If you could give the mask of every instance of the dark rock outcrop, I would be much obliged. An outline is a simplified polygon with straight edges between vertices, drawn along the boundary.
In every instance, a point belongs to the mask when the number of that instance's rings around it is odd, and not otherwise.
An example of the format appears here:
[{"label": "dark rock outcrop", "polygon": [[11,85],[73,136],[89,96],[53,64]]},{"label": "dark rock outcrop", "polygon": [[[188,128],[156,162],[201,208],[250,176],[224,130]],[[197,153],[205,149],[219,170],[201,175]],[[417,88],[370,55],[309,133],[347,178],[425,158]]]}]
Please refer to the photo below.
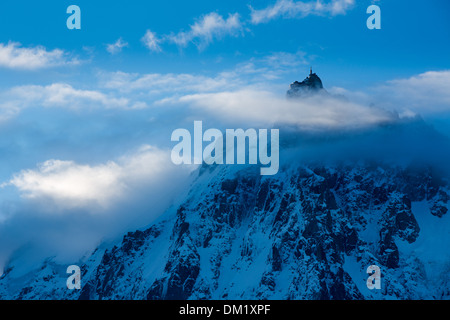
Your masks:
[{"label": "dark rock outcrop", "polygon": [[312,73],[312,68],[309,75],[309,76],[300,82],[296,81],[290,84],[290,88],[287,92],[287,98],[294,98],[310,96],[314,94],[321,93],[326,93],[326,91],[323,87],[322,81],[316,73]]}]

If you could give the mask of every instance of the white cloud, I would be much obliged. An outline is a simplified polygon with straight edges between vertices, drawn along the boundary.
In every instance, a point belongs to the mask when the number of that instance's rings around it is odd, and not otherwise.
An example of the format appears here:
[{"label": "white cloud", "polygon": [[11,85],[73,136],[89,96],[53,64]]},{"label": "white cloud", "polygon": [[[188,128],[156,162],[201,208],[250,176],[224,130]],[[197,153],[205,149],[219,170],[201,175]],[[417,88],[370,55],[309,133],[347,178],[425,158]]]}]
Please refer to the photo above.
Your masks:
[{"label": "white cloud", "polygon": [[112,98],[101,92],[93,90],[84,90],[76,89],[67,84],[61,83],[57,83],[46,86],[26,86],[13,89],[13,92],[20,96],[24,96],[26,92],[37,100],[42,101],[42,106],[63,106],[76,107],[90,101],[96,103],[111,107],[126,107],[129,101],[125,98]]},{"label": "white cloud", "polygon": [[424,115],[450,111],[450,70],[444,70],[440,71],[429,71],[406,78],[389,80],[382,84],[372,87],[366,88],[362,91],[349,90],[344,88],[333,87],[328,90],[334,94],[343,95],[350,99],[359,103],[378,106],[390,110],[394,110],[406,116],[411,116],[419,114]]},{"label": "white cloud", "polygon": [[69,109],[94,108],[102,107],[107,108],[132,109],[141,109],[148,106],[143,102],[123,97],[116,97],[110,93],[106,93],[96,90],[87,90],[77,89],[68,84],[62,83],[55,83],[45,86],[36,85],[16,86],[4,92],[0,93],[0,121],[9,119],[25,108],[34,107],[60,107]]},{"label": "white cloud", "polygon": [[220,119],[234,123],[243,123],[254,126],[289,125],[295,126],[303,130],[353,129],[365,127],[393,121],[397,119],[395,114],[388,112],[383,109],[368,107],[331,96],[325,95],[313,96],[309,98],[289,100],[267,91],[261,91],[249,89],[239,90],[240,91],[188,95],[178,99],[178,103],[187,103],[193,107],[209,113]]},{"label": "white cloud", "polygon": [[251,20],[253,24],[264,23],[277,18],[295,18],[299,17],[302,18],[311,15],[327,15],[334,16],[344,14],[353,7],[355,0],[332,0],[324,3],[321,1],[308,1],[310,2],[287,0],[277,0],[276,3],[263,9],[257,10],[251,8]]},{"label": "white cloud", "polygon": [[159,37],[155,33],[148,29],[141,40],[148,49],[154,52],[162,52],[161,44],[165,42],[173,43],[180,47],[185,47],[192,42],[201,50],[210,44],[214,39],[218,39],[228,35],[235,36],[242,32],[243,26],[238,13],[230,14],[225,18],[215,12],[211,12],[202,16],[196,20],[194,24],[190,26],[189,30],[185,31],[180,31],[175,34],[173,33]]},{"label": "white cloud", "polygon": [[94,90],[84,90],[76,89],[67,84],[61,83],[56,83],[44,87],[40,86],[28,86],[15,89],[24,92],[28,92],[35,96],[37,99],[41,99],[43,106],[53,106],[74,107],[78,107],[90,102],[100,104],[106,107],[115,108],[125,108],[129,106],[129,100],[126,98],[117,98],[111,97],[101,92]]},{"label": "white cloud", "polygon": [[123,187],[119,182],[121,167],[113,162],[93,167],[86,165],[79,165],[71,161],[49,160],[39,165],[38,170],[26,170],[15,176],[10,183],[19,189],[29,199],[48,198],[69,208],[83,206],[87,204],[96,203],[102,207],[108,205],[109,200],[113,198],[121,195]]},{"label": "white cloud", "polygon": [[270,81],[277,79],[282,75],[291,72],[295,72],[298,67],[307,64],[307,60],[306,53],[299,51],[295,53],[281,52],[275,52],[266,56],[251,59],[237,65],[233,68],[214,75],[210,75],[179,73],[179,74],[172,73],[162,74],[156,73],[146,74],[119,72],[111,72],[99,73],[100,85],[104,88],[112,90],[117,90],[124,93],[129,93],[135,91],[144,92],[148,94],[164,94],[181,95],[189,93],[203,93],[207,92],[235,90],[240,88],[252,86],[264,86],[263,81],[267,87]]},{"label": "white cloud", "polygon": [[380,99],[389,101],[391,104],[395,104],[400,109],[408,109],[420,113],[430,113],[446,111],[450,111],[450,70],[445,70],[441,71],[430,71],[404,79],[399,79],[388,81],[387,84],[375,89],[376,93],[381,96]]},{"label": "white cloud", "polygon": [[191,180],[190,172],[197,166],[175,166],[170,160],[170,151],[144,145],[139,150],[128,153],[117,159],[94,164],[80,163],[68,160],[47,160],[36,168],[18,171],[9,181],[0,186],[3,197],[0,200],[0,240],[0,274],[4,264],[15,250],[26,245],[30,251],[25,256],[28,263],[39,266],[40,260],[52,255],[69,263],[76,261],[90,250],[94,249],[102,241],[114,239],[125,232],[146,226],[166,211],[179,195],[185,192]]},{"label": "white cloud", "polygon": [[18,103],[14,101],[2,101],[4,102],[0,102],[0,123],[7,121],[17,115],[21,110],[21,105]]},{"label": "white cloud", "polygon": [[283,52],[275,52],[269,55],[262,57],[256,57],[252,58],[248,61],[238,64],[234,69],[234,70],[222,72],[222,75],[231,78],[241,78],[245,76],[250,76],[254,79],[247,79],[247,82],[261,82],[261,81],[278,79],[283,74],[295,72],[298,67],[308,64],[307,56],[305,52],[299,51],[295,53]]},{"label": "white cloud", "polygon": [[220,90],[239,87],[237,86],[243,83],[236,79],[232,79],[226,75],[221,74],[211,77],[203,75],[187,74],[172,74],[174,73],[162,74],[155,73],[151,74],[143,74],[119,72],[105,73],[100,75],[103,88],[118,90],[123,92],[144,91],[150,94],[158,94],[163,93],[180,94],[188,92],[208,92],[216,90]]},{"label": "white cloud", "polygon": [[79,164],[72,161],[50,160],[38,165],[37,169],[23,170],[17,174],[4,186],[9,185],[15,186],[25,198],[37,201],[46,201],[52,203],[58,212],[69,209],[80,208],[107,209],[119,201],[127,197],[139,187],[146,184],[152,184],[156,186],[161,183],[177,169],[171,162],[169,152],[150,146],[144,146],[136,152],[122,157],[117,161],[109,161],[105,163],[96,165]]},{"label": "white cloud", "polygon": [[106,49],[108,52],[112,54],[116,54],[122,51],[122,48],[127,47],[128,47],[128,43],[122,40],[124,39],[120,38],[114,43],[112,44],[107,44],[107,48]]},{"label": "white cloud", "polygon": [[174,35],[167,36],[167,39],[181,47],[186,47],[190,42],[194,42],[201,50],[208,45],[216,38],[220,38],[226,35],[236,35],[241,32],[243,27],[238,13],[231,14],[225,19],[220,15],[214,12],[212,12],[203,16],[192,25],[190,27],[189,31],[181,31]]},{"label": "white cloud", "polygon": [[6,45],[0,42],[0,66],[12,69],[32,70],[64,65],[77,64],[80,62],[76,59],[70,59],[67,53],[62,50],[58,49],[47,51],[45,47],[39,46],[27,48],[21,47],[20,43],[10,42]]},{"label": "white cloud", "polygon": [[154,52],[158,52],[162,51],[161,46],[160,48],[161,39],[158,38],[155,33],[149,30],[147,30],[145,34],[141,39],[141,40],[144,44],[149,50]]}]

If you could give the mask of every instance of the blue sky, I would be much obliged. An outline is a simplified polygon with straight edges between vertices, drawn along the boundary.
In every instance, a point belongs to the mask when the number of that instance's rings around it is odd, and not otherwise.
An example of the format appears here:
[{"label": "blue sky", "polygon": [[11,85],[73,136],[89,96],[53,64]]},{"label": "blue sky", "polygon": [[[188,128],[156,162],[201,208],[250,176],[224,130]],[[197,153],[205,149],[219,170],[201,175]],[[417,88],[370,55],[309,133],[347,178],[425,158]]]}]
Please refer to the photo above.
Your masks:
[{"label": "blue sky", "polygon": [[[395,78],[405,77],[431,70],[448,69],[450,52],[450,23],[448,19],[450,4],[443,0],[433,0],[426,3],[415,1],[374,1],[382,8],[382,30],[369,30],[365,27],[366,9],[373,1],[358,1],[342,14],[333,15],[328,13],[317,15],[312,14],[305,17],[282,15],[266,22],[252,23],[250,6],[256,9],[265,9],[276,1],[133,1],[121,2],[80,0],[76,2],[82,10],[82,29],[76,31],[65,28],[66,15],[65,10],[73,1],[49,1],[45,2],[21,1],[4,3],[0,14],[1,42],[16,41],[27,47],[41,45],[50,50],[59,48],[82,59],[90,59],[78,70],[52,70],[56,73],[90,72],[96,68],[134,72],[174,72],[207,73],[232,68],[237,63],[276,52],[303,52],[307,54],[307,60],[324,79],[329,86],[344,86],[358,87]],[[225,18],[230,14],[238,14],[241,29],[215,40],[200,52],[192,43],[181,49],[176,45],[168,43],[161,44],[162,52],[150,52],[140,41],[147,29],[155,32],[158,37],[189,30],[189,25],[212,11]],[[120,37],[129,44],[120,54],[112,55],[105,50],[107,44],[113,43]],[[9,74],[12,78],[21,81],[36,77],[48,82],[60,75]],[[306,67],[297,74],[299,78],[304,76]],[[92,50],[92,56],[83,48]]]},{"label": "blue sky", "polygon": [[[170,134],[175,128],[191,126],[194,120],[202,120],[210,127],[270,127],[284,124],[314,131],[360,128],[419,115],[448,135],[450,112],[450,3],[444,0],[418,1],[289,0],[227,1],[12,1],[3,3],[0,13],[0,151],[2,164],[0,171],[0,267],[14,250],[29,242],[57,251],[66,246],[76,248],[74,256],[92,247],[102,239],[149,223],[165,208],[188,181],[192,168],[175,167],[168,159],[171,145]],[[310,65],[322,79],[325,87],[333,95],[326,100],[286,103],[285,94],[290,82],[306,78]],[[367,8],[371,3],[381,7],[381,30],[370,30],[366,28]],[[74,3],[81,8],[81,30],[68,30],[66,8]],[[72,226],[74,222],[81,223],[82,232]],[[348,100],[337,99],[334,95],[344,95]]]}]

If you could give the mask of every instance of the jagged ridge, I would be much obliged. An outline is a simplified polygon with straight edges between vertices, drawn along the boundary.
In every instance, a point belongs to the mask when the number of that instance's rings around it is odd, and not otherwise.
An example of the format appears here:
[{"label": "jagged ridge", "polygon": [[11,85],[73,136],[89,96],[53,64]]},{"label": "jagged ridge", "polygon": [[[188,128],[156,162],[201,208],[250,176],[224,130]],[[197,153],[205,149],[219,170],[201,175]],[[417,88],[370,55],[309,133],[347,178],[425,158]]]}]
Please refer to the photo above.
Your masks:
[{"label": "jagged ridge", "polygon": [[[430,168],[419,170],[371,163],[334,166],[294,164],[284,168],[275,176],[259,176],[257,168],[230,166],[203,167],[187,199],[147,230],[128,233],[120,244],[109,249],[96,251],[83,265],[83,288],[79,291],[64,290],[66,274],[50,260],[46,261],[34,279],[14,292],[12,283],[17,280],[8,278],[8,269],[0,281],[1,298],[27,299],[266,299],[355,299],[388,298],[411,299],[433,298],[444,299],[449,297],[449,286],[444,265],[439,275],[429,275],[419,255],[402,255],[400,248],[416,242],[422,231],[415,215],[426,215],[436,223],[446,218],[449,195],[448,184],[434,175]],[[383,276],[382,291],[371,291],[365,288],[365,268],[372,264],[380,266]],[[422,204],[421,211],[414,211],[414,204]]]}]

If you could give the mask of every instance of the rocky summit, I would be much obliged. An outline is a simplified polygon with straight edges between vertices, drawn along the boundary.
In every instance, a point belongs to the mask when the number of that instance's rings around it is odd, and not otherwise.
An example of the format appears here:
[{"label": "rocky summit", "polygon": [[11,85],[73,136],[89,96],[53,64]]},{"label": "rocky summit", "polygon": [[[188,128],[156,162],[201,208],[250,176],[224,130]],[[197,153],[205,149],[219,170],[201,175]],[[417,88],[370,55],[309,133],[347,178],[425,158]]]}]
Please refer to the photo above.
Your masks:
[{"label": "rocky summit", "polygon": [[288,98],[295,98],[309,96],[319,93],[324,93],[327,91],[323,87],[322,81],[317,74],[312,72],[312,68],[311,67],[309,76],[302,81],[295,81],[290,85],[290,89],[286,93]]}]

